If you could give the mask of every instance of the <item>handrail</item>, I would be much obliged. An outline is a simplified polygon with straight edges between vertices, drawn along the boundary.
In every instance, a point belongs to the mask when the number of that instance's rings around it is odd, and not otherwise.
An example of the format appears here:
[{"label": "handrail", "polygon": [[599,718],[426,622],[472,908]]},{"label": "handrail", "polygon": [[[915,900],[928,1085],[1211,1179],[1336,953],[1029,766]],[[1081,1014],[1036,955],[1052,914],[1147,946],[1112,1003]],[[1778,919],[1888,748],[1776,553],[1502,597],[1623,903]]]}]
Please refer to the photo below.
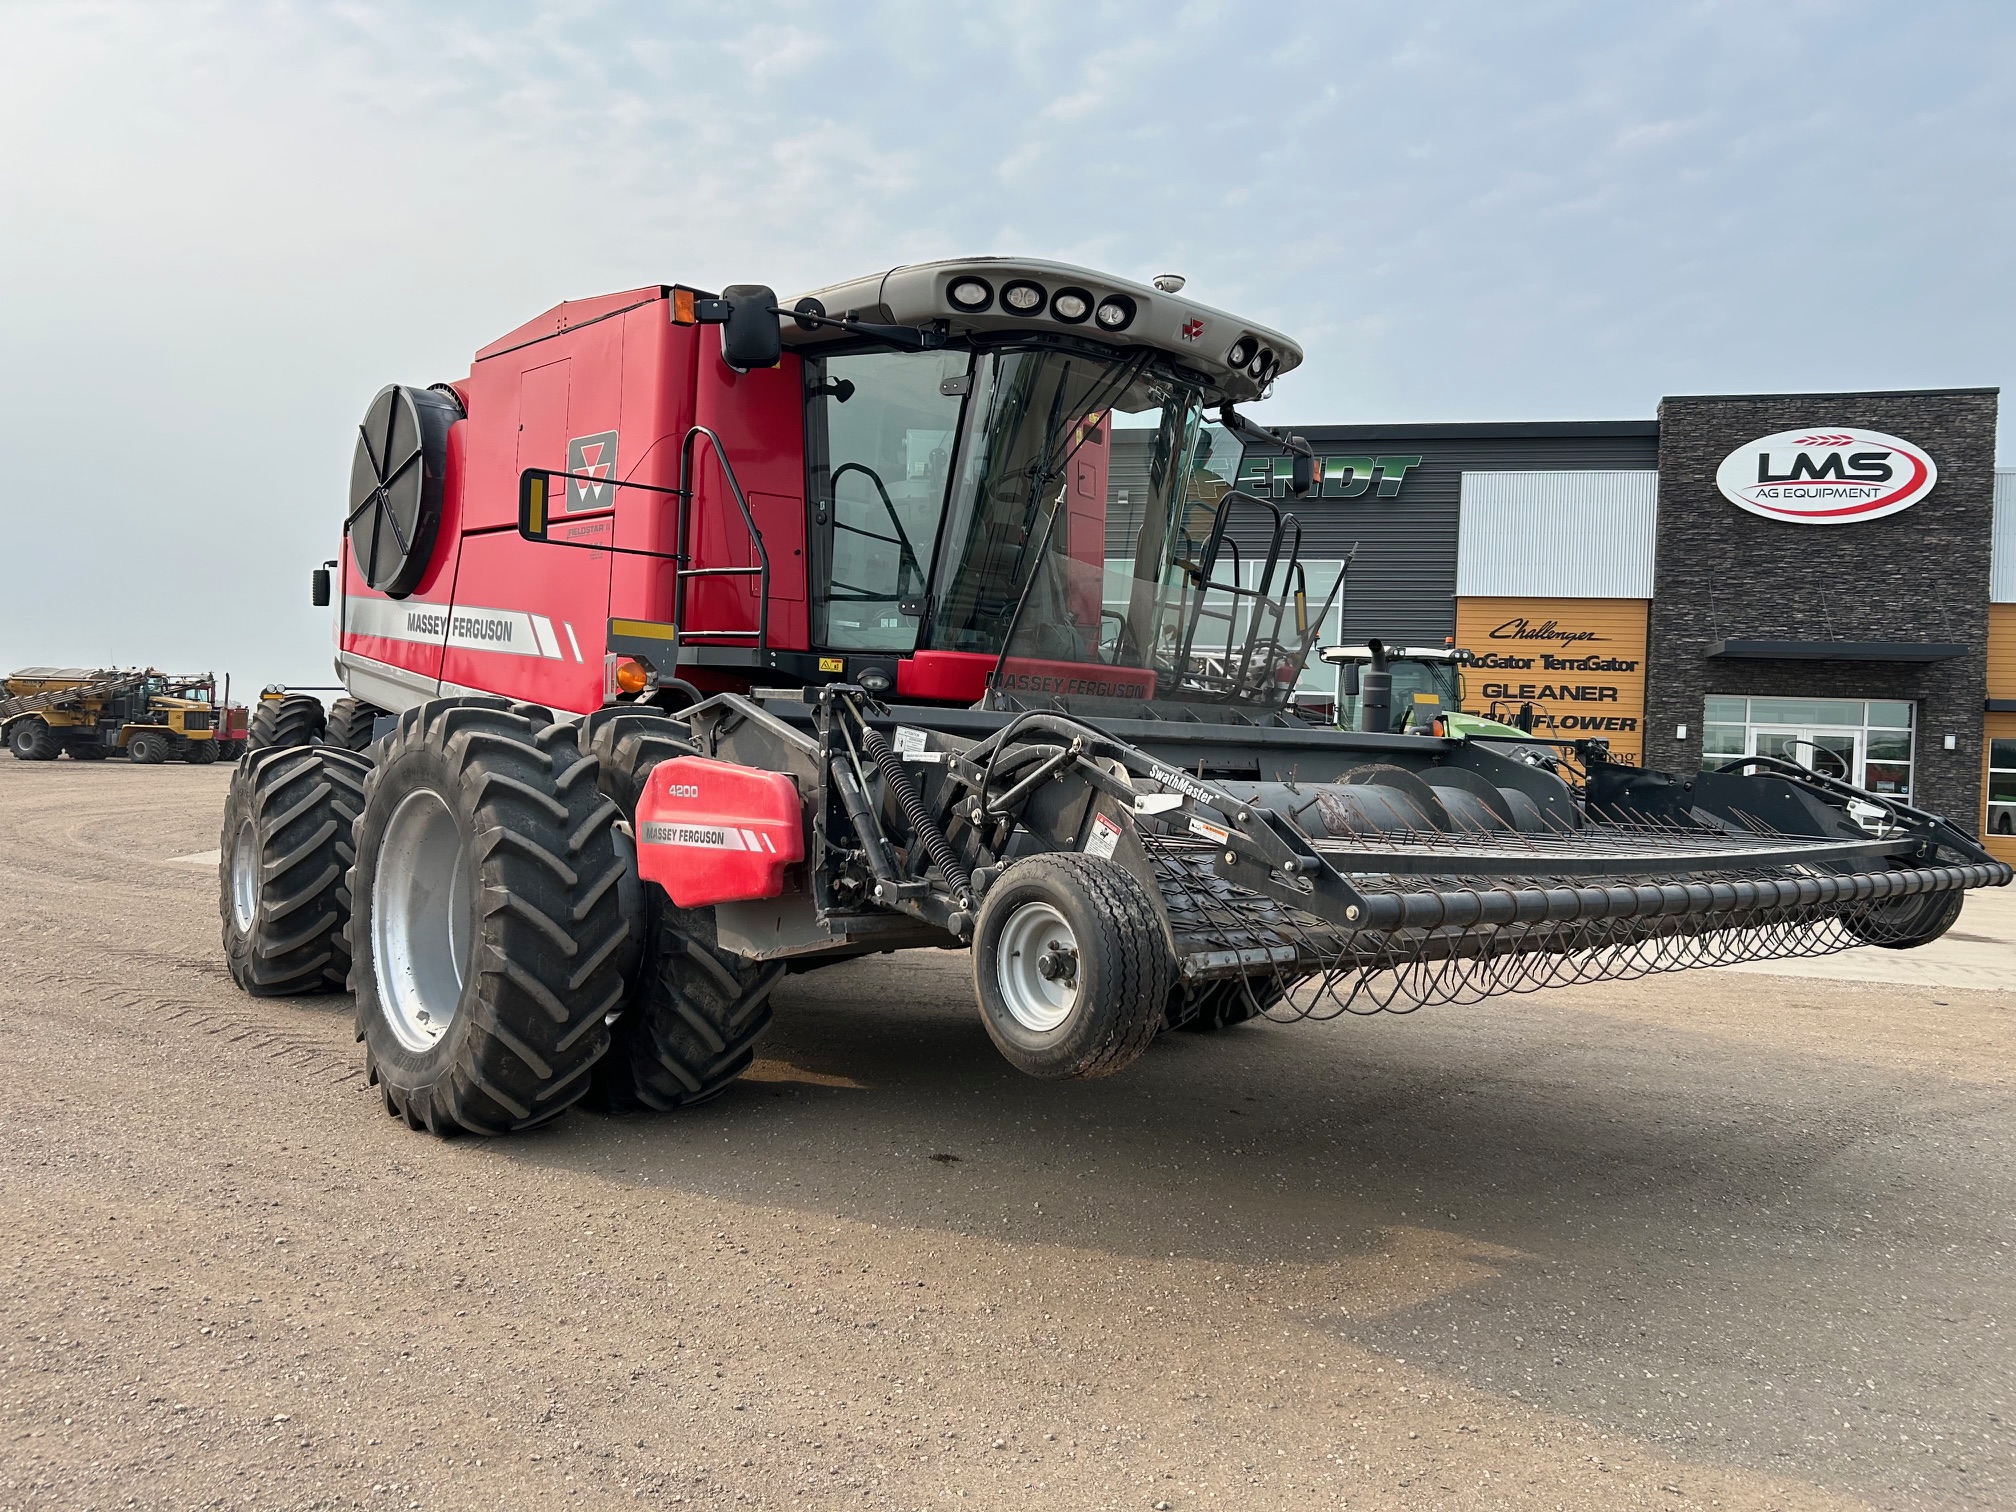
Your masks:
[{"label": "handrail", "polygon": [[[680,509],[677,531],[677,560],[680,564],[675,570],[674,620],[682,641],[741,639],[754,635],[758,654],[768,651],[771,564],[767,548],[719,435],[707,426],[694,424],[682,440],[679,489]],[[691,560],[689,539],[694,491],[693,465],[696,439],[704,437],[710,444],[730,488],[759,559],[758,567],[691,567],[682,565]],[[759,576],[758,624],[754,632],[738,630],[693,630],[686,628],[687,583],[692,577]]]}]

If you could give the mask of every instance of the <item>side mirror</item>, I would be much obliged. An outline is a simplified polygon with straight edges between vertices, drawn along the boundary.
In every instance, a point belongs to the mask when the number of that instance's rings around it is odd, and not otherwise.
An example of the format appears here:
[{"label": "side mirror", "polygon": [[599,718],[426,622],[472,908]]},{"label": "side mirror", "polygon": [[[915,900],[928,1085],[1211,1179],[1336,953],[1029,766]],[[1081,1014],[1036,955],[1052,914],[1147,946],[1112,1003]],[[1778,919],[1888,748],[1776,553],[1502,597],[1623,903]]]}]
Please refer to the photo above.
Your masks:
[{"label": "side mirror", "polygon": [[729,308],[722,330],[722,355],[728,365],[740,372],[775,367],[782,356],[780,321],[775,312],[777,300],[774,290],[762,285],[738,285],[725,288],[721,299]]},{"label": "side mirror", "polygon": [[1305,439],[1299,436],[1290,436],[1287,441],[1292,450],[1290,492],[1295,498],[1302,498],[1310,492],[1315,483],[1315,460]]},{"label": "side mirror", "polygon": [[313,607],[328,607],[332,600],[332,590],[331,573],[327,567],[318,567],[312,572],[311,583],[311,598]]},{"label": "side mirror", "polygon": [[536,542],[547,542],[550,525],[551,503],[551,474],[541,470],[528,469],[521,474],[519,495],[518,530],[522,538]]}]

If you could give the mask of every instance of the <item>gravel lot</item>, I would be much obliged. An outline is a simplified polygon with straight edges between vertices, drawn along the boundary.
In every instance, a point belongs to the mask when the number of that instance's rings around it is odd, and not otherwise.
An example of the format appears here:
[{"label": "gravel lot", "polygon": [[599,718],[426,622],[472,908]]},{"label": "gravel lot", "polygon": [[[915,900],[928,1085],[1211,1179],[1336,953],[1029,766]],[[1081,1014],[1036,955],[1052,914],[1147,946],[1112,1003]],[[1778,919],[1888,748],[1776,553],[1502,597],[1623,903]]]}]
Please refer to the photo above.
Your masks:
[{"label": "gravel lot", "polygon": [[791,981],[759,1069],[716,1104],[679,1118],[611,1121],[579,1113],[530,1138],[441,1142],[407,1131],[363,1084],[347,998],[248,1000],[222,971],[212,862],[227,770],[0,761],[1,1254],[0,1507],[498,1508],[607,1505],[1124,1508],[1999,1507],[2015,1505],[2016,908],[2005,894],[1971,904],[1960,935],[1894,970],[1859,953],[1828,977],[1713,972],[1402,1017],[1171,1036],[1123,1078],[1090,1085],[1038,1085],[1007,1070],[977,1024],[963,954],[890,956]]}]

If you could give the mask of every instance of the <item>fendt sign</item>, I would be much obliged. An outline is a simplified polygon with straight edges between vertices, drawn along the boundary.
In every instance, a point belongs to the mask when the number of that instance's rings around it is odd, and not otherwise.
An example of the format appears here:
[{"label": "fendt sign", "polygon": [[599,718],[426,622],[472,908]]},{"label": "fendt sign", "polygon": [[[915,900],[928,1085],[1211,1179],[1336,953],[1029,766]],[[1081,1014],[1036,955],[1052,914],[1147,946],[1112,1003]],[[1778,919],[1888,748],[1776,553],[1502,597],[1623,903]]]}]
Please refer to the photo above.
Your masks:
[{"label": "fendt sign", "polygon": [[[1310,497],[1349,499],[1372,493],[1377,498],[1398,498],[1408,473],[1421,465],[1424,459],[1420,454],[1367,456],[1335,456],[1318,458],[1315,469],[1316,486]],[[1247,456],[1243,461],[1236,481],[1243,491],[1284,499],[1289,498],[1294,458],[1287,456]]]},{"label": "fendt sign", "polygon": [[1929,456],[1913,444],[1880,432],[1838,427],[1815,427],[1777,433],[1746,444],[1728,455],[1718,469],[1716,483],[1725,496],[1745,510],[1763,517],[1805,525],[1853,524],[1898,513],[1920,502],[1937,483],[1937,467]]}]

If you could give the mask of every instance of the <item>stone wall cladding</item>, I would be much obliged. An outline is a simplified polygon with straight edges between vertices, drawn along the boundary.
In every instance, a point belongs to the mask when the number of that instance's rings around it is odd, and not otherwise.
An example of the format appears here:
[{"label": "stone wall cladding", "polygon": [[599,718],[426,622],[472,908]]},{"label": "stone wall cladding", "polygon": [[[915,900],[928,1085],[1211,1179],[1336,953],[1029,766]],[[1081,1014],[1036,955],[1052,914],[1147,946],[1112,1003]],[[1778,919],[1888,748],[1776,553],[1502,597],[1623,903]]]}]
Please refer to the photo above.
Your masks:
[{"label": "stone wall cladding", "polygon": [[[1979,830],[1997,389],[1832,394],[1667,397],[1660,407],[1658,546],[1648,652],[1646,765],[1685,773],[1700,768],[1704,699],[1710,694],[1913,699],[1918,704],[1914,801],[1974,833]],[[1765,519],[1738,508],[1718,491],[1714,474],[1727,453],[1755,438],[1802,426],[1871,428],[1911,441],[1933,456],[1940,479],[1927,499],[1899,514],[1861,524],[1821,527]],[[1969,648],[1960,659],[1930,664],[1734,661],[1706,657],[1712,643],[1723,638],[1955,642]],[[1957,737],[1957,750],[1942,749],[1948,734]]]}]

